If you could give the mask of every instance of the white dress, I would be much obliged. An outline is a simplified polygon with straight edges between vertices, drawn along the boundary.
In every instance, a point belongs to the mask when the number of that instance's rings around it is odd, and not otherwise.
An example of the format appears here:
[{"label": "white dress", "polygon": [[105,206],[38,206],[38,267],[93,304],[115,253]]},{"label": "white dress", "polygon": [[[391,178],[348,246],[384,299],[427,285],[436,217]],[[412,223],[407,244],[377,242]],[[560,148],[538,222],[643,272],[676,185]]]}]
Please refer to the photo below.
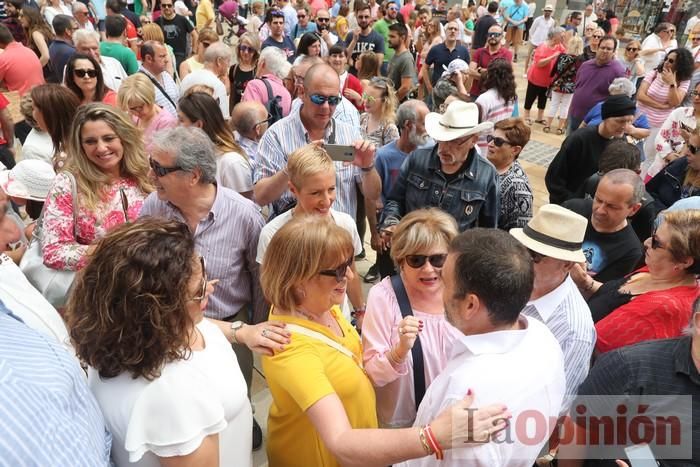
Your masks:
[{"label": "white dress", "polygon": [[116,466],[160,467],[158,458],[190,454],[196,450],[206,436],[219,433],[219,465],[248,467],[252,465],[251,449],[252,443],[252,411],[247,396],[247,388],[232,348],[216,325],[205,319],[196,325],[205,339],[205,349],[193,352],[189,358],[166,364],[159,378],[149,382],[143,378],[133,379],[130,374],[124,373],[114,378],[101,379],[94,369],[87,370],[89,385],[99,404],[113,438],[112,459]]},{"label": "white dress", "polygon": [[253,172],[250,162],[246,157],[233,151],[217,156],[216,160],[217,164],[217,181],[220,185],[231,189],[239,193],[245,193],[253,190],[253,181],[252,183]]}]

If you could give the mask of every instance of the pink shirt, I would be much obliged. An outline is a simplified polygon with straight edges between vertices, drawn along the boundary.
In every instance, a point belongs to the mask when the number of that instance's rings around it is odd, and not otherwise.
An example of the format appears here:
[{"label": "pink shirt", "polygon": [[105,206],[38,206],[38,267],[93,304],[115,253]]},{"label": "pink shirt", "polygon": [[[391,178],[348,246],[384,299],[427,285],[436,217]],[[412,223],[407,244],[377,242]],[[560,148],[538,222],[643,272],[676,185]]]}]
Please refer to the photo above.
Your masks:
[{"label": "pink shirt", "polygon": [[[173,128],[177,126],[178,122],[177,118],[167,111],[162,108],[159,113],[155,115],[147,127],[143,131],[143,139],[146,150],[149,150],[154,133],[162,129],[169,128]],[[133,117],[134,124],[138,123],[138,117]]]},{"label": "pink shirt", "polygon": [[[260,79],[253,79],[248,82],[242,96],[241,101],[256,101],[264,105],[268,102],[268,93],[264,82]],[[262,76],[267,79],[271,86],[273,96],[281,96],[280,104],[285,117],[289,114],[291,107],[291,96],[288,91],[284,86],[281,79],[271,74],[267,74]]]},{"label": "pink shirt", "polygon": [[[362,327],[363,357],[365,369],[375,387],[377,404],[377,412],[380,426],[405,427],[412,425],[417,411],[414,398],[413,367],[412,357],[410,353],[401,365],[395,366],[387,358],[388,352],[399,342],[398,327],[402,317],[389,277],[385,279],[370,289],[366,306],[366,312]],[[420,335],[423,353],[426,387],[439,375],[446,366],[454,342],[463,334],[446,321],[444,314],[429,314],[414,309],[413,314],[424,322],[424,328]]]},{"label": "pink shirt", "polygon": [[[660,75],[656,70],[652,70],[645,75],[644,82],[649,84],[647,91],[647,96],[656,102],[661,103],[668,103],[668,96],[670,88],[663,80]],[[675,108],[663,109],[658,109],[650,107],[638,101],[637,104],[637,110],[638,114],[646,114],[649,122],[652,128],[660,128],[666,119]],[[691,81],[687,80],[678,83],[678,88],[682,91],[687,93]]]},{"label": "pink shirt", "polygon": [[35,53],[30,49],[17,42],[11,42],[0,55],[0,79],[5,85],[9,91],[18,91],[20,95],[23,95],[32,88],[37,85],[44,84],[43,70],[39,59]]}]

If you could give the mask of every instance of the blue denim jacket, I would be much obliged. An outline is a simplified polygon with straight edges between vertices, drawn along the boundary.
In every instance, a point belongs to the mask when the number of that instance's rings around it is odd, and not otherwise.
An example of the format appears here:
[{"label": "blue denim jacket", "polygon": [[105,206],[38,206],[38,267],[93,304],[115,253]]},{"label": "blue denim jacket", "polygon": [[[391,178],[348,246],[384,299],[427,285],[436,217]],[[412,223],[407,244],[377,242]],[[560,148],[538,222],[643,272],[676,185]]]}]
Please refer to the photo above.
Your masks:
[{"label": "blue denim jacket", "polygon": [[438,207],[450,214],[456,219],[460,232],[475,227],[496,228],[500,206],[498,176],[494,166],[487,160],[476,153],[475,148],[470,151],[467,161],[460,171],[459,175],[448,183],[442,171],[436,145],[432,148],[420,149],[413,152],[402,164],[399,175],[385,205],[382,218],[382,228],[396,223],[406,214],[417,209],[431,207]]}]

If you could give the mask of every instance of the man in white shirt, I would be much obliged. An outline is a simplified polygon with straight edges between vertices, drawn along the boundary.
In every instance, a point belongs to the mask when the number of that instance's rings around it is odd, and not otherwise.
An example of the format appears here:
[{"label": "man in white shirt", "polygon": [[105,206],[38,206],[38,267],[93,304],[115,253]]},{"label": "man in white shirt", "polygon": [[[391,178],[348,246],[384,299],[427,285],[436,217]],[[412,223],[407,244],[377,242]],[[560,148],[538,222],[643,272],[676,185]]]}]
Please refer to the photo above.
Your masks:
[{"label": "man in white shirt", "polygon": [[531,26],[528,34],[529,36],[528,49],[524,69],[524,78],[527,78],[527,72],[534,50],[540,45],[547,40],[549,30],[554,27],[556,22],[553,17],[553,13],[554,7],[550,4],[546,4],[543,10],[543,15],[535,18]]},{"label": "man in white shirt", "polygon": [[585,8],[580,22],[577,27],[577,31],[579,36],[583,36],[586,27],[592,24],[597,26],[597,20],[598,18],[594,11],[593,5],[589,3]]},{"label": "man in white shirt", "polygon": [[687,37],[686,43],[686,47],[690,48],[694,46],[691,41],[691,33],[696,25],[700,23],[700,9],[694,16],[688,19],[684,32]]},{"label": "man in white shirt", "polygon": [[122,82],[126,79],[127,75],[124,69],[119,61],[111,57],[101,56],[99,44],[100,38],[99,34],[95,31],[88,31],[84,29],[79,29],[73,32],[73,40],[76,52],[90,55],[100,64],[105,84],[110,89],[117,92]]},{"label": "man in white shirt", "polygon": [[72,12],[78,24],[78,29],[84,29],[88,31],[95,31],[94,26],[89,19],[89,11],[87,5],[86,5],[80,1],[76,1],[72,3]]},{"label": "man in white shirt", "polygon": [[596,334],[590,310],[570,275],[570,271],[575,264],[585,261],[582,246],[588,223],[587,219],[558,205],[550,204],[542,207],[524,228],[511,229],[510,233],[526,247],[533,259],[535,275],[533,291],[526,307],[522,310],[522,314],[537,319],[546,325],[560,344],[563,353],[566,378],[566,393],[563,413],[567,410],[580,385],[588,374],[592,352],[595,344]]},{"label": "man in white shirt", "polygon": [[222,42],[217,42],[210,45],[206,50],[204,54],[204,67],[189,74],[182,80],[180,87],[180,94],[184,96],[189,88],[195,85],[205,85],[214,89],[214,97],[218,102],[224,118],[229,119],[229,101],[225,86],[219,77],[227,75],[230,66],[231,58],[231,52],[229,47]]},{"label": "man in white shirt", "polygon": [[[453,344],[452,356],[443,372],[431,383],[420,405],[414,426],[423,426],[444,409],[462,398],[471,390],[475,397],[474,408],[494,403],[504,404],[512,415],[509,425],[503,432],[491,435],[491,442],[445,451],[442,466],[484,466],[531,467],[550,435],[560,411],[565,392],[565,379],[562,352],[554,336],[540,321],[520,314],[532,292],[534,275],[532,261],[525,247],[511,236],[501,230],[477,228],[462,233],[452,241],[443,271],[445,314],[449,322],[465,335]],[[436,465],[431,457],[400,463],[404,467]],[[526,423],[532,428],[525,431]]]}]

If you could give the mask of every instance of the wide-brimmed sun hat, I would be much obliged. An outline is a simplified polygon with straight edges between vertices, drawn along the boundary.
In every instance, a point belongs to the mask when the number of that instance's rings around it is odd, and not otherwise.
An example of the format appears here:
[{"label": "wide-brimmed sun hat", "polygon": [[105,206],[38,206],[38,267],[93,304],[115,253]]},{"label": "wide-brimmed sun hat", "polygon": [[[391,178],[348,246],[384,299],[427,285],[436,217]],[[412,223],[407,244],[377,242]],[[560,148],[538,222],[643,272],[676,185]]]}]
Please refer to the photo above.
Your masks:
[{"label": "wide-brimmed sun hat", "polygon": [[479,123],[479,111],[476,104],[459,101],[453,101],[448,106],[444,114],[432,112],[426,116],[425,125],[426,130],[430,137],[437,141],[450,141],[470,135],[478,134],[487,131],[491,131],[494,126],[492,122],[487,122]]},{"label": "wide-brimmed sun hat", "polygon": [[23,160],[17,163],[13,169],[0,172],[0,188],[9,196],[24,199],[38,201],[44,201],[52,186],[56,175],[51,164],[41,160],[33,160]]},{"label": "wide-brimmed sun hat", "polygon": [[510,234],[528,248],[542,255],[565,261],[582,262],[586,261],[582,248],[583,241],[588,223],[587,219],[567,209],[555,204],[549,204],[541,207],[537,214],[532,218],[524,228],[515,228],[510,230]]}]

